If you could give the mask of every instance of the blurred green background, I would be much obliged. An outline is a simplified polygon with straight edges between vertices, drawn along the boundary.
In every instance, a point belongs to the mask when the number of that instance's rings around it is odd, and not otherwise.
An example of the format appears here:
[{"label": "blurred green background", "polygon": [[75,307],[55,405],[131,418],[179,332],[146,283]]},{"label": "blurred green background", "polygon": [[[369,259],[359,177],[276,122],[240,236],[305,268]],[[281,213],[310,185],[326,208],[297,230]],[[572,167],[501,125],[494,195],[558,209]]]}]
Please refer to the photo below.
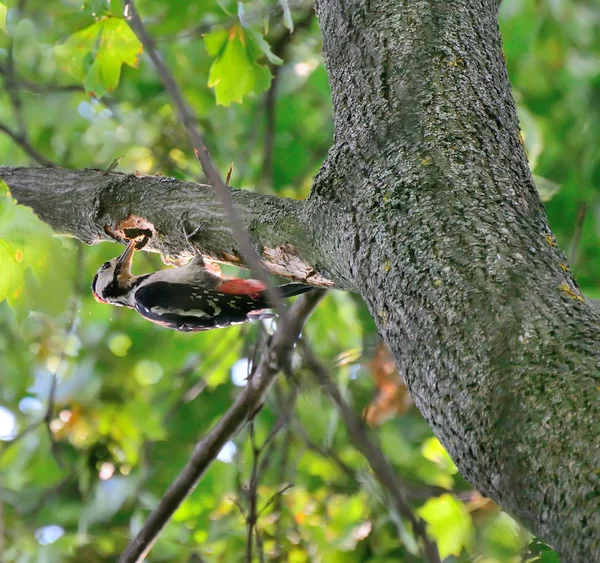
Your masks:
[{"label": "blurred green background", "polygon": [[[133,312],[95,303],[88,288],[98,266],[121,251],[115,243],[89,247],[51,232],[29,209],[17,206],[3,186],[0,199],[0,561],[114,561],[190,456],[194,444],[217,421],[243,387],[255,346],[272,326],[257,324],[193,335],[176,333],[148,323]],[[122,1],[22,0],[0,4],[0,163],[12,166],[50,163],[69,168],[106,168],[119,157],[118,170],[202,181],[199,167],[153,68],[122,18]],[[141,0],[136,5],[195,112],[217,166],[224,172],[234,162],[232,186],[294,198],[305,198],[332,139],[330,93],[321,54],[318,25],[310,4],[252,0],[248,2]],[[596,0],[504,0],[500,17],[505,53],[530,162],[555,235],[587,297],[600,297],[597,220],[600,180],[600,6]],[[393,511],[363,458],[351,445],[337,411],[301,368],[295,385],[280,379],[254,424],[258,447],[284,413],[289,413],[275,437],[261,449],[258,495],[260,532],[265,560],[381,563],[421,560],[411,529]],[[304,330],[353,407],[367,419],[406,488],[412,508],[423,517],[446,560],[487,562],[558,561],[558,557],[465,483],[409,399],[359,297],[332,290]],[[245,553],[249,479],[254,457],[247,430],[230,442],[161,535],[149,561],[242,561]],[[163,267],[156,254],[136,256],[137,273]],[[51,416],[44,422],[50,395],[53,399]]]}]

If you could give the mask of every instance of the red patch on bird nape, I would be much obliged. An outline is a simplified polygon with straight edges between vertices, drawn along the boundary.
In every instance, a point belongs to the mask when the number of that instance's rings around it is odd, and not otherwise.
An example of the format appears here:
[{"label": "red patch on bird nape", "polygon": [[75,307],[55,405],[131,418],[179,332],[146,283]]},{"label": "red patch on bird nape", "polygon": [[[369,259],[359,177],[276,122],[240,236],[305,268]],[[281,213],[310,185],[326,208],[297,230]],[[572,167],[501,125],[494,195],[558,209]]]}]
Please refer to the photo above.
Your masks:
[{"label": "red patch on bird nape", "polygon": [[217,289],[218,292],[230,294],[243,295],[247,295],[253,299],[258,299],[259,293],[265,290],[266,286],[261,282],[257,280],[247,279],[233,279],[224,281]]}]

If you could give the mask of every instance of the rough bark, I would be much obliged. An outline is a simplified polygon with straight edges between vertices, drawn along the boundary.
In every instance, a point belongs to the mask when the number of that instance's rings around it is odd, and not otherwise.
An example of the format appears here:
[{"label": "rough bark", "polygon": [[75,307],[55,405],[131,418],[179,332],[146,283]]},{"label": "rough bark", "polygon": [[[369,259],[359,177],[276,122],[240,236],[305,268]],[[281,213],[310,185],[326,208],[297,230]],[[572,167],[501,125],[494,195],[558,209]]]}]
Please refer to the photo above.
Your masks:
[{"label": "rough bark", "polygon": [[[319,0],[317,7],[333,98],[335,125],[334,144],[306,203],[279,200],[237,191],[234,196],[244,222],[271,272],[288,264],[277,252],[290,247],[312,274],[362,294],[419,407],[465,477],[571,562],[600,561],[600,411],[600,314],[585,301],[551,233],[528,168],[502,52],[497,21],[498,0]],[[174,255],[183,250],[183,239],[173,231],[182,210],[193,209],[193,219],[208,223],[197,244],[203,252],[225,261],[239,252],[210,193],[201,187],[165,179],[106,176],[93,172],[49,171],[61,180],[43,184],[38,170],[1,169],[0,177],[6,180],[18,200],[29,204],[56,229],[70,232],[89,242],[103,238],[103,225],[116,223],[132,213],[152,221],[158,233],[155,249]]]},{"label": "rough bark", "polygon": [[[343,250],[330,258],[343,270],[342,258],[391,350],[416,402],[464,476],[558,551],[566,561],[600,561],[600,508],[599,315],[585,302],[552,235],[534,187],[522,143],[499,37],[496,0],[416,1],[320,0],[317,7],[334,104],[335,140],[328,159],[316,181],[310,201],[313,208],[330,210],[317,224],[338,235],[337,246]],[[337,225],[335,232],[323,222],[328,218]]]},{"label": "rough bark", "polygon": [[[112,239],[106,231],[106,227],[123,235],[119,228],[128,223],[130,227],[138,217],[153,230],[155,235],[146,248],[172,258],[189,257],[191,251],[183,233],[183,217],[189,230],[201,225],[201,230],[193,240],[194,245],[206,256],[222,263],[243,266],[239,244],[228,224],[227,218],[211,187],[159,176],[142,176],[113,173],[107,174],[97,170],[72,171],[63,169],[0,167],[0,179],[8,183],[12,195],[21,203],[29,206],[58,233],[72,235],[89,244]],[[271,273],[313,285],[332,288],[335,284],[327,276],[323,261],[316,252],[307,224],[306,205],[301,201],[258,195],[242,190],[232,190],[233,200],[251,239]]]}]

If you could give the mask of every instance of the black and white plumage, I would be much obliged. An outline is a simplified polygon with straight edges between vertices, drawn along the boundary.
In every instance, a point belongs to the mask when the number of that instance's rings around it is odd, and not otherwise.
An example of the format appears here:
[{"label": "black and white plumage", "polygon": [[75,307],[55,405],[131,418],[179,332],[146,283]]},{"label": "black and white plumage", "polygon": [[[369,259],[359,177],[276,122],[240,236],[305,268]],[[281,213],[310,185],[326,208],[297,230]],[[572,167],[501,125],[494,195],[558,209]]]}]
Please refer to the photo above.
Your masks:
[{"label": "black and white plumage", "polygon": [[[131,241],[121,256],[103,264],[99,269],[92,282],[92,291],[97,301],[134,309],[143,317],[157,324],[180,331],[188,332],[201,331],[224,327],[249,321],[272,318],[275,314],[265,310],[270,307],[264,285],[256,280],[224,279],[207,269],[201,255],[197,254],[187,265],[177,268],[163,270],[150,274],[135,276],[130,273],[131,263],[135,249],[135,241]],[[290,297],[311,291],[313,287],[297,283],[289,283],[278,288],[283,298]]]}]

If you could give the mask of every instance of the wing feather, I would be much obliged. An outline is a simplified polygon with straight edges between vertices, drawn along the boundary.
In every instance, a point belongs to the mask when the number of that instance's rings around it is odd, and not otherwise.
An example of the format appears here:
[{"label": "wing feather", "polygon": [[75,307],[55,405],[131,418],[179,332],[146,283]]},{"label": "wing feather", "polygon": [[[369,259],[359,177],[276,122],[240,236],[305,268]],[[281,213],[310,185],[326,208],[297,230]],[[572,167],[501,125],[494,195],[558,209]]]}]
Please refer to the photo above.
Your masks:
[{"label": "wing feather", "polygon": [[256,313],[261,309],[269,307],[263,295],[256,300],[246,295],[232,295],[206,289],[200,286],[157,281],[141,285],[135,292],[135,308],[138,313],[148,320],[166,327],[185,332],[203,331],[275,316],[271,313]]}]

